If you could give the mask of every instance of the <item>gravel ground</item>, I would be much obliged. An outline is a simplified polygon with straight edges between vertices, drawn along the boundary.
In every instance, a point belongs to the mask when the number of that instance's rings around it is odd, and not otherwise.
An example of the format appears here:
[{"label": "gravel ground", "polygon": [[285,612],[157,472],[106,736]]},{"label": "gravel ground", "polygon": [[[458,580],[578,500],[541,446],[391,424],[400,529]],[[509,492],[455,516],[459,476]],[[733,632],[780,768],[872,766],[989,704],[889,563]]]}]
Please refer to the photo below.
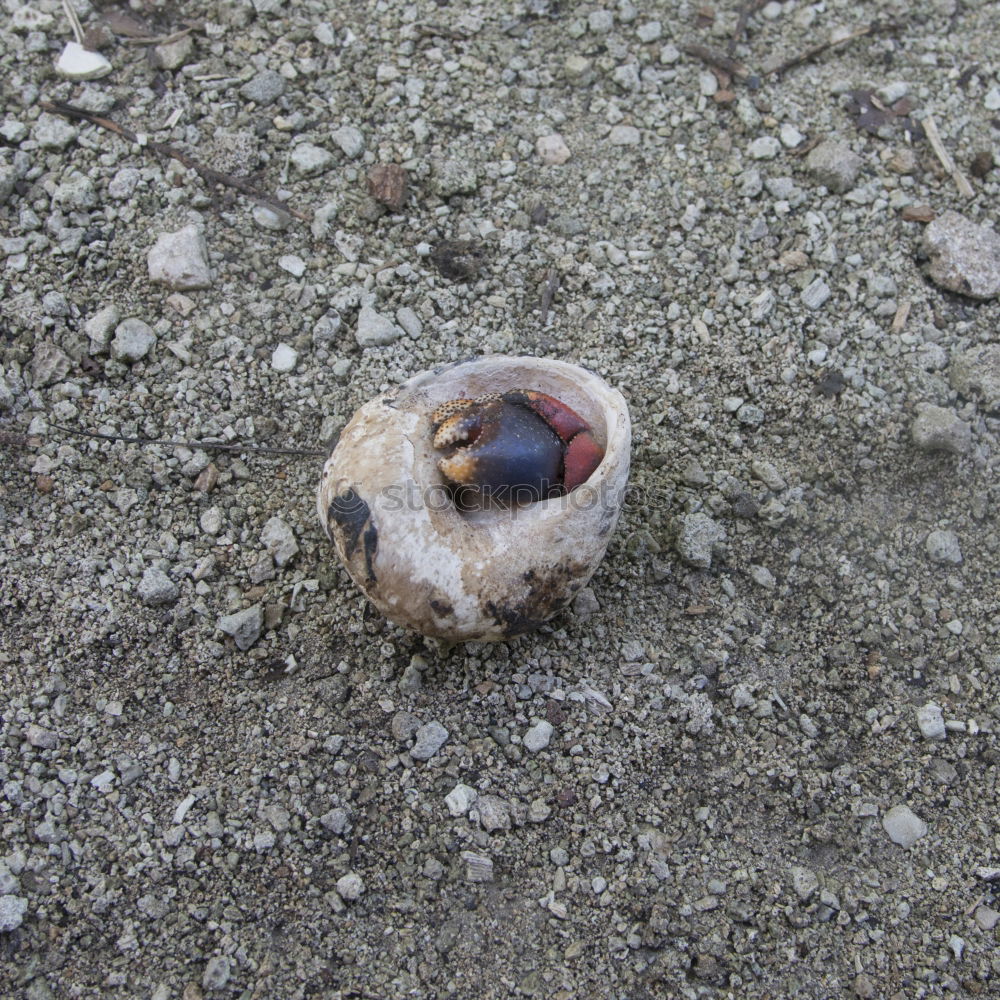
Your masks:
[{"label": "gravel ground", "polygon": [[[538,0],[466,7],[434,3],[131,2],[131,25],[105,5],[74,4],[115,69],[100,81],[68,82],[53,67],[71,33],[59,3],[7,1],[2,31],[0,441],[0,671],[0,979],[20,998],[579,997],[918,997],[1000,995],[1000,830],[997,819],[1000,707],[1000,251],[990,232],[1000,205],[1000,26],[992,0],[773,2],[751,15],[732,55],[762,79],[713,72],[688,44],[725,52],[737,25],[738,4],[567,4]],[[487,351],[550,355],[591,366],[626,394],[634,419],[633,488],[620,528],[593,583],[551,627],[503,645],[439,648],[380,619],[353,588],[316,525],[313,496],[322,458],[79,438],[72,428],[114,435],[322,449],[364,400],[426,367]],[[153,154],[160,141],[282,200],[307,222]],[[767,68],[875,18],[898,21],[777,75]],[[66,101],[128,127],[138,140],[42,111],[40,101]],[[972,197],[943,168],[920,124],[929,113]]]}]

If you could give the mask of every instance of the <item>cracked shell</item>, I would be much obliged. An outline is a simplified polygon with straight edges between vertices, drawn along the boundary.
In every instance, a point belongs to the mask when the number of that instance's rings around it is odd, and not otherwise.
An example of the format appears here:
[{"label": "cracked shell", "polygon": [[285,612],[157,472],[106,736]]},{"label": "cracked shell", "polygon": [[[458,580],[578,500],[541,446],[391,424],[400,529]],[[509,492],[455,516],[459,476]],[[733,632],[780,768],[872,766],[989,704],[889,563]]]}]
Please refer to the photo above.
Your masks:
[{"label": "cracked shell", "polygon": [[[527,357],[491,356],[424,372],[364,405],[347,424],[324,468],[317,496],[319,519],[353,580],[388,620],[430,636],[452,641],[498,641],[532,630],[563,609],[597,570],[619,516],[629,473],[631,434],[629,414],[622,395],[588,370],[563,362]],[[432,412],[449,400],[528,389],[546,393],[570,407],[588,423],[605,456],[588,480],[570,492],[519,507],[459,511],[437,464],[440,454],[433,446]]]}]

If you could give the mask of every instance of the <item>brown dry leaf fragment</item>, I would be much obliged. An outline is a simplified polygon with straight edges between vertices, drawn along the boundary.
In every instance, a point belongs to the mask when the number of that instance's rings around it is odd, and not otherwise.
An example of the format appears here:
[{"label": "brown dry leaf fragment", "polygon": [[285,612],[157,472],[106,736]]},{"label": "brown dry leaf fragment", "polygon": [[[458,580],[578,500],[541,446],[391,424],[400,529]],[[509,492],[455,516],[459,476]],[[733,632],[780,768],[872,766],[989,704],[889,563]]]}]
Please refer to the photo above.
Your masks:
[{"label": "brown dry leaf fragment", "polygon": [[378,201],[385,205],[393,212],[400,212],[406,201],[408,182],[407,172],[397,164],[380,164],[373,167],[368,175],[367,182],[370,194]]},{"label": "brown dry leaf fragment", "polygon": [[970,172],[975,178],[982,179],[996,166],[996,164],[991,150],[983,150],[975,154],[970,163]]},{"label": "brown dry leaf fragment", "polygon": [[886,107],[870,89],[857,89],[849,92],[848,112],[855,120],[857,127],[881,138],[890,138],[893,131],[899,128],[910,137],[918,137],[924,135],[920,125],[909,117],[909,112],[913,110],[913,103],[907,98],[902,98],[891,107]]},{"label": "brown dry leaf fragment", "polygon": [[438,244],[431,253],[431,260],[444,278],[456,281],[469,281],[474,279],[478,274],[485,261],[485,253],[483,247],[479,244],[467,239],[447,240]]}]

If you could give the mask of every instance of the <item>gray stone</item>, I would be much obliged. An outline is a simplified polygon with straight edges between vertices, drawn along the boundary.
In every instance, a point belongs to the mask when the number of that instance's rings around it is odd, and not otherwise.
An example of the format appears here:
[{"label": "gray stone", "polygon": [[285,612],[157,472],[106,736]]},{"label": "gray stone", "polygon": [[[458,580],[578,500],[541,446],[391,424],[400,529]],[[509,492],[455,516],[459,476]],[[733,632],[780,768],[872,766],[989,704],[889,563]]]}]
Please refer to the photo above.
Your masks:
[{"label": "gray stone", "polygon": [[72,365],[71,359],[59,348],[48,340],[39,342],[32,356],[32,379],[35,387],[39,388],[54,384],[65,379]]},{"label": "gray stone", "polygon": [[532,753],[536,753],[548,746],[554,730],[552,724],[545,720],[541,720],[528,730],[525,734],[522,741],[524,747]]},{"label": "gray stone", "polygon": [[240,94],[245,100],[254,102],[262,107],[272,103],[284,94],[287,86],[285,79],[278,73],[272,70],[265,70],[258,73],[240,88]]},{"label": "gray stone", "polygon": [[640,144],[641,140],[641,134],[638,128],[634,126],[620,124],[614,126],[610,131],[608,138],[611,145],[620,146],[636,146]]},{"label": "gray stone", "polygon": [[379,313],[370,306],[363,306],[359,311],[355,336],[357,343],[362,347],[385,346],[394,342],[402,335],[402,330],[387,317]]},{"label": "gray stone", "polygon": [[486,832],[494,832],[500,830],[509,830],[511,826],[510,810],[506,801],[496,795],[480,795],[475,804],[475,810],[478,816],[480,825]]},{"label": "gray stone", "polygon": [[445,797],[445,803],[451,815],[456,816],[465,815],[478,798],[477,790],[460,782]]},{"label": "gray stone", "polygon": [[800,866],[792,866],[790,870],[793,889],[800,900],[805,903],[813,896],[819,887],[819,880],[815,872],[808,868]]},{"label": "gray stone", "polygon": [[682,516],[675,545],[678,553],[684,562],[695,567],[705,569],[710,568],[714,548],[726,538],[725,530],[707,515],[702,513],[694,513]]},{"label": "gray stone", "polygon": [[22,925],[24,915],[27,909],[27,900],[16,895],[9,894],[0,896],[0,933],[13,931]]},{"label": "gray stone", "polygon": [[411,339],[418,339],[423,331],[423,323],[414,311],[409,307],[404,306],[397,310],[396,315],[396,320],[399,325]]},{"label": "gray stone", "polygon": [[232,637],[238,649],[244,651],[250,648],[259,638],[263,624],[263,611],[262,606],[258,604],[233,614],[221,617],[217,623],[218,629]]},{"label": "gray stone", "polygon": [[946,730],[941,707],[934,703],[928,703],[917,709],[916,716],[919,729],[924,738],[930,740],[944,740],[946,736]]},{"label": "gray stone", "polygon": [[832,293],[831,289],[827,283],[821,278],[816,278],[801,292],[801,302],[809,309],[814,311],[820,309],[830,297]]},{"label": "gray stone", "polygon": [[463,161],[450,159],[435,162],[433,167],[432,188],[435,194],[443,198],[447,198],[460,194],[471,194],[478,188],[478,178],[473,164],[469,161]]},{"label": "gray stone", "polygon": [[298,359],[298,355],[294,348],[287,344],[283,343],[277,346],[272,353],[271,365],[273,370],[279,373],[284,374],[292,372],[296,365]]},{"label": "gray stone", "polygon": [[832,192],[839,193],[844,192],[853,187],[864,161],[845,144],[828,139],[816,146],[806,158],[806,167],[817,181]]},{"label": "gray stone", "polygon": [[935,563],[956,565],[961,564],[962,558],[958,536],[952,530],[936,530],[929,533],[925,542],[925,550],[930,559]]},{"label": "gray stone", "polygon": [[146,356],[156,341],[156,334],[148,324],[137,318],[130,318],[121,322],[116,328],[114,337],[110,345],[110,352],[113,359],[131,364],[137,362]]},{"label": "gray stone", "polygon": [[261,541],[278,566],[282,567],[288,564],[298,552],[299,548],[292,528],[279,517],[275,516],[267,521],[261,533]]},{"label": "gray stone", "polygon": [[332,138],[334,142],[348,158],[353,159],[361,155],[365,147],[365,142],[363,134],[358,128],[351,126],[344,126],[332,132]]},{"label": "gray stone", "polygon": [[118,307],[112,304],[103,308],[89,318],[84,325],[84,333],[89,337],[89,346],[91,354],[99,354],[107,351],[111,337],[111,333],[118,323],[120,318]]},{"label": "gray stone", "polygon": [[404,743],[411,739],[420,728],[419,720],[411,712],[401,711],[395,714],[390,724],[390,730],[395,740],[399,743]]},{"label": "gray stone", "polygon": [[155,245],[148,251],[147,262],[150,280],[180,291],[209,288],[211,284],[211,274],[207,259],[207,246],[203,232],[197,225],[190,224],[175,232],[160,234]]},{"label": "gray stone", "polygon": [[179,595],[179,587],[161,570],[154,567],[149,567],[145,571],[136,591],[143,603],[149,606],[160,606],[174,603]]},{"label": "gray stone", "polygon": [[290,155],[290,162],[303,176],[309,176],[320,173],[328,168],[333,161],[333,154],[325,148],[309,143],[300,143],[293,148]]},{"label": "gray stone", "polygon": [[185,35],[178,39],[157,45],[154,50],[154,57],[156,62],[161,68],[172,71],[180,68],[186,64],[193,54],[194,50],[194,41],[191,35]]},{"label": "gray stone", "polygon": [[949,369],[949,384],[964,397],[978,399],[989,412],[1000,412],[1000,344],[987,344],[971,348],[953,357]]},{"label": "gray stone", "polygon": [[413,759],[424,761],[428,760],[436,754],[449,738],[449,731],[438,722],[433,721],[417,728],[414,747],[410,751],[410,755]]},{"label": "gray stone", "polygon": [[889,809],[883,817],[882,824],[885,831],[893,842],[904,848],[909,848],[927,834],[927,824],[914,813],[908,806],[900,804]]},{"label": "gray stone", "polygon": [[93,208],[97,203],[97,194],[93,181],[86,175],[75,170],[70,176],[56,187],[53,193],[53,199],[54,203],[70,211],[84,211]]},{"label": "gray stone", "polygon": [[1000,296],[1000,235],[994,229],[975,223],[954,211],[947,211],[932,221],[924,230],[922,246],[930,259],[928,270],[930,278],[941,287],[969,297],[985,300]]},{"label": "gray stone", "polygon": [[34,747],[42,749],[55,749],[58,745],[58,735],[53,731],[42,727],[36,724],[30,724],[26,727],[25,736],[29,744]]},{"label": "gray stone", "polygon": [[576,616],[582,619],[586,618],[600,611],[600,605],[594,591],[589,587],[585,587],[578,592],[573,601],[573,611]]},{"label": "gray stone", "polygon": [[51,150],[64,150],[76,137],[79,131],[65,119],[44,113],[39,117],[32,130],[32,136],[41,148]]},{"label": "gray stone", "polygon": [[928,403],[921,403],[916,406],[916,416],[911,427],[911,438],[915,446],[924,451],[937,451],[960,455],[968,452],[971,447],[971,429],[969,424],[961,419],[951,410]]},{"label": "gray stone", "polygon": [[214,956],[207,963],[202,980],[202,986],[206,991],[219,990],[226,986],[231,976],[231,964],[229,958],[225,956]]},{"label": "gray stone", "polygon": [[350,820],[350,815],[347,809],[343,807],[335,807],[320,817],[320,822],[323,827],[335,835],[340,836],[347,830]]},{"label": "gray stone", "polygon": [[767,160],[774,159],[781,150],[781,146],[780,142],[777,138],[770,136],[764,136],[754,139],[750,144],[748,150],[749,155],[752,159],[761,160]]},{"label": "gray stone", "polygon": [[485,855],[470,851],[462,851],[462,857],[466,867],[465,878],[468,883],[482,883],[492,881],[494,876],[492,859]]},{"label": "gray stone", "polygon": [[360,875],[354,872],[350,872],[337,880],[336,887],[338,893],[342,899],[349,902],[359,899],[365,890],[364,883]]}]

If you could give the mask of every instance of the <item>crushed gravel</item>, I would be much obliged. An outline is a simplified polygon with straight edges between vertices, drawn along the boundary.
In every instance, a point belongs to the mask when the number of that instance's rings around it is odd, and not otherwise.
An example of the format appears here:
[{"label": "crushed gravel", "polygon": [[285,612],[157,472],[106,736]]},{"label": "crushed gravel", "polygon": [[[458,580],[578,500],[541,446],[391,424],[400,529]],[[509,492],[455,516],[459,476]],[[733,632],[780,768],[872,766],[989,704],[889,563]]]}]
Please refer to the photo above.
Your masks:
[{"label": "crushed gravel", "polygon": [[[748,16],[728,73],[691,54],[694,43],[726,56],[741,5],[515,2],[492,5],[278,3],[72,4],[114,70],[99,80],[67,80],[54,68],[72,34],[59,2],[8,5],[0,37],[0,678],[0,983],[15,998],[394,997],[696,998],[987,997],[1000,993],[1000,842],[997,824],[1000,705],[1000,306],[996,250],[1000,199],[1000,29],[993,0],[770,2]],[[626,394],[634,422],[633,478],[622,522],[599,572],[561,618],[506,645],[444,648],[393,627],[363,603],[317,528],[313,497],[322,456],[241,451],[239,445],[323,452],[361,403],[423,369],[484,352],[528,353],[586,364]],[[882,26],[775,76],[767,68],[876,19]],[[919,128],[928,113],[973,196],[965,197]],[[136,141],[40,107],[63,101],[136,132]],[[165,142],[234,182],[220,187],[149,145]]]}]

